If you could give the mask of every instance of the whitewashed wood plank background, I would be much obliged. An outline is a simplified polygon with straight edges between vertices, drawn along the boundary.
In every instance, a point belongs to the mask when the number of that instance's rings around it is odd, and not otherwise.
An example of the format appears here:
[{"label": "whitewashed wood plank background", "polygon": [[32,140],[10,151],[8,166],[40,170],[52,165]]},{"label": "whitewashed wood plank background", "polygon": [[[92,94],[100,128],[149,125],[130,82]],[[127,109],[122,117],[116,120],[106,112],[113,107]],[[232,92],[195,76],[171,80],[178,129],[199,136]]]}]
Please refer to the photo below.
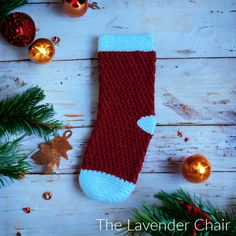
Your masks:
[{"label": "whitewashed wood plank background", "polygon": [[[156,38],[156,42],[158,57],[162,58],[185,57],[231,57],[236,55],[236,33],[232,29],[236,27],[235,15],[236,6],[234,0],[228,0],[224,1],[220,0],[204,0],[192,1],[184,0],[170,1],[166,0],[154,1],[126,1],[111,0],[98,1],[102,10],[89,10],[87,14],[81,18],[77,19],[73,19],[66,17],[62,11],[60,0],[57,0],[55,5],[50,3],[44,4],[40,1],[31,1],[32,3],[20,10],[30,14],[35,21],[38,29],[37,37],[51,37],[56,35],[61,38],[61,45],[57,52],[55,59],[64,60],[64,59],[87,58],[96,57],[97,45],[97,36],[103,33],[152,33]],[[4,52],[1,56],[1,60],[16,60],[28,58],[24,53],[27,49],[17,49],[8,47],[7,43],[1,43],[0,48],[0,52]]]},{"label": "whitewashed wood plank background", "polygon": [[[171,124],[236,124],[236,114],[235,110],[236,104],[236,75],[235,71],[236,63],[236,59],[223,59],[191,59],[157,60],[156,88],[156,95],[155,99],[156,107],[156,116],[158,124],[164,125]],[[5,97],[21,91],[34,85],[38,85],[44,88],[47,94],[47,101],[53,104],[58,112],[57,118],[63,121],[70,126],[90,126],[96,118],[98,95],[97,60],[74,60],[72,61],[66,61],[54,62],[41,66],[26,62],[4,62],[0,63],[0,79],[1,97]],[[84,115],[81,117],[69,117],[70,114]]]},{"label": "whitewashed wood plank background", "polygon": [[[53,62],[45,65],[35,65],[27,60],[27,48],[19,49],[9,45],[0,36],[0,98],[14,95],[34,85],[38,85],[44,89],[47,96],[46,100],[54,105],[58,118],[74,131],[71,140],[74,149],[69,152],[70,161],[63,160],[60,168],[54,175],[42,175],[42,168],[31,163],[33,168],[30,174],[23,180],[0,190],[0,236],[15,235],[18,231],[25,235],[50,236],[56,234],[61,236],[114,235],[112,231],[100,231],[96,218],[106,218],[112,221],[117,220],[126,221],[130,215],[129,210],[140,205],[143,200],[152,200],[152,195],[159,190],[173,191],[180,186],[194,195],[200,195],[223,207],[231,208],[236,206],[235,180],[236,174],[236,98],[236,0],[192,0],[126,1],[110,0],[98,1],[101,10],[89,10],[87,14],[81,18],[75,19],[65,16],[61,8],[61,1],[57,0],[40,1],[33,0],[19,10],[30,14],[37,24],[37,37],[48,37],[59,36],[61,41]],[[98,94],[97,47],[97,37],[103,33],[152,33],[156,39],[157,56],[156,93],[156,110],[157,126],[146,157],[136,190],[128,200],[122,203],[110,205],[91,200],[85,197],[79,187],[77,179],[86,144],[96,118]],[[183,158],[193,153],[204,153],[213,165],[213,174],[207,182],[199,185],[192,184],[183,179],[179,171]],[[23,149],[30,152],[35,150],[42,139],[33,136],[25,138]],[[47,202],[40,197],[45,190],[53,193],[53,199]],[[22,210],[23,207],[32,207],[32,212],[26,215]],[[183,132],[183,139],[177,136],[178,131]],[[184,141],[185,136],[189,138],[188,142]]]},{"label": "whitewashed wood plank background", "polygon": [[[136,190],[129,199],[122,203],[110,204],[102,203],[89,199],[83,195],[78,186],[77,175],[33,175],[29,176],[23,181],[4,189],[0,196],[0,212],[1,222],[0,235],[3,236],[15,235],[15,232],[20,231],[24,235],[36,236],[37,235],[74,235],[85,236],[90,235],[94,236],[111,235],[117,235],[115,232],[103,230],[99,232],[99,223],[95,219],[106,218],[110,221],[118,221],[127,222],[127,218],[130,214],[130,209],[141,205],[144,199],[153,203],[152,195],[161,189],[169,192],[177,187],[181,187],[189,191],[193,194],[214,201],[216,205],[235,207],[235,188],[229,184],[235,176],[234,173],[227,172],[223,175],[220,173],[213,173],[210,179],[202,185],[194,185],[185,181],[180,174],[166,174],[162,173],[156,174],[141,174],[137,186]],[[41,196],[44,191],[51,191],[53,194],[53,199],[49,201],[45,201]],[[31,207],[32,211],[30,214],[26,214],[22,211],[21,207]]]},{"label": "whitewashed wood plank background", "polygon": [[[144,173],[155,173],[166,172],[171,173],[179,172],[183,158],[184,158],[193,153],[203,153],[208,157],[212,164],[213,170],[218,172],[225,171],[236,171],[236,157],[235,153],[236,135],[236,130],[229,126],[157,126],[155,132],[154,136],[151,141],[145,160],[142,171]],[[78,173],[80,165],[82,162],[84,150],[89,136],[93,128],[83,128],[73,129],[73,136],[71,139],[71,144],[75,148],[67,153],[70,155],[70,161],[62,160],[62,164],[57,173]],[[24,147],[25,151],[32,152],[37,149],[38,143],[42,142],[42,139],[34,137],[25,138]],[[31,161],[33,168],[32,173],[41,173],[42,169],[41,166],[33,165],[33,161]],[[179,130],[183,135],[182,139],[177,136]],[[183,141],[185,137],[189,138],[188,142]]]}]

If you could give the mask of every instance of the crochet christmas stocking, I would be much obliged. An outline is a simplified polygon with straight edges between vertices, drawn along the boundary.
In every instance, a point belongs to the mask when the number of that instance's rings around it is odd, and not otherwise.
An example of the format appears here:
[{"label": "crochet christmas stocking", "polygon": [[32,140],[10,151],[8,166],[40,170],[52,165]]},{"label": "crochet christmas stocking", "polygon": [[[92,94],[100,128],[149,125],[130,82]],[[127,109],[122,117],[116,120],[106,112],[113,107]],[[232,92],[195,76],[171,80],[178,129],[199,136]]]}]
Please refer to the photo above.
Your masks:
[{"label": "crochet christmas stocking", "polygon": [[155,126],[154,109],[154,95],[155,63],[156,57],[153,38],[149,35],[104,35],[99,38],[99,51],[98,55],[99,71],[99,99],[97,120],[86,149],[79,178],[81,187],[88,197],[108,202],[115,202],[125,200],[134,190],[138,175],[141,170],[147,148],[154,131]]}]

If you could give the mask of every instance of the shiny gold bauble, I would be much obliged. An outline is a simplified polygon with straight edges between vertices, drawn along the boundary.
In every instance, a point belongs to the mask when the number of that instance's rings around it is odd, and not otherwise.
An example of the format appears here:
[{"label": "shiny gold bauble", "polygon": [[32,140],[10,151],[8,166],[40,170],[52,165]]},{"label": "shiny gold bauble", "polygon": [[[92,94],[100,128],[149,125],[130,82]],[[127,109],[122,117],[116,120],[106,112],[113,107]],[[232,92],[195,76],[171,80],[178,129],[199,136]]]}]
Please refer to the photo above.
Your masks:
[{"label": "shiny gold bauble", "polygon": [[63,0],[63,9],[66,14],[72,17],[79,17],[85,14],[88,8],[88,0]]},{"label": "shiny gold bauble", "polygon": [[182,167],[182,173],[185,178],[189,181],[195,183],[199,183],[203,182],[208,179],[208,178],[211,174],[211,165],[209,161],[208,161],[206,157],[200,154],[194,154],[196,155],[192,155],[185,159],[185,160]]},{"label": "shiny gold bauble", "polygon": [[55,54],[55,48],[53,42],[50,40],[45,38],[41,38],[36,40],[29,46],[28,53],[30,60],[36,63],[41,64],[47,63],[52,60],[52,59]]}]

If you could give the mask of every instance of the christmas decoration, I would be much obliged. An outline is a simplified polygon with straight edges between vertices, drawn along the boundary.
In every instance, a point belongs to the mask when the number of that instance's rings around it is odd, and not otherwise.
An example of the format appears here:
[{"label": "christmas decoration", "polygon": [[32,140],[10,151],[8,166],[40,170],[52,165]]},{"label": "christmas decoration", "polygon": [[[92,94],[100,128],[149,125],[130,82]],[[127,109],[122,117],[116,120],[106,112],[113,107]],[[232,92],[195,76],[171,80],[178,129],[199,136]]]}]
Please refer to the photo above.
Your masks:
[{"label": "christmas decoration", "polygon": [[[27,90],[23,93],[14,97],[0,101],[0,187],[1,187],[13,180],[23,178],[30,168],[29,164],[25,161],[28,155],[22,152],[20,147],[20,143],[25,135],[37,134],[39,136],[47,138],[51,134],[52,134],[62,126],[57,120],[53,120],[54,110],[52,106],[48,104],[41,104],[45,96],[42,89],[34,87]],[[10,135],[18,135],[20,134],[23,136],[12,141],[10,139]]]},{"label": "christmas decoration", "polygon": [[236,213],[232,210],[227,212],[221,211],[213,206],[209,201],[204,202],[198,197],[193,198],[186,192],[180,189],[172,193],[168,193],[161,191],[153,196],[155,198],[161,201],[161,205],[145,203],[140,209],[136,209],[133,214],[134,219],[125,224],[121,225],[127,235],[140,235],[146,233],[150,235],[160,236],[164,235],[185,236],[192,236],[196,235],[203,236],[216,236],[214,235],[225,236],[236,235]]},{"label": "christmas decoration", "polygon": [[31,212],[31,208],[30,207],[26,207],[22,209],[26,214],[32,213]]},{"label": "christmas decoration", "polygon": [[86,0],[63,0],[63,6],[64,12],[68,15],[72,17],[79,17],[85,14],[88,8],[88,1]]},{"label": "christmas decoration", "polygon": [[183,136],[182,132],[178,131],[177,134],[178,137],[182,138]]},{"label": "christmas decoration", "polygon": [[50,40],[45,38],[41,38],[36,40],[30,45],[28,52],[28,53],[30,60],[36,63],[41,64],[47,63],[52,60],[53,57],[55,53],[55,48],[53,42]]},{"label": "christmas decoration", "polygon": [[112,202],[125,200],[131,193],[134,189],[145,155],[148,146],[154,132],[155,125],[154,108],[154,95],[155,65],[156,57],[153,38],[149,35],[104,35],[99,38],[99,76],[100,83],[98,113],[98,119],[86,149],[79,178],[81,188],[89,197],[103,201]]},{"label": "christmas decoration", "polygon": [[34,22],[30,16],[24,13],[19,12],[15,12],[8,15],[4,18],[3,17],[1,28],[1,32],[3,36],[9,43],[19,47],[24,47],[30,44],[34,40],[36,32],[36,28]]},{"label": "christmas decoration", "polygon": [[[180,138],[184,137],[183,136],[182,132],[178,131],[177,132],[177,136]],[[184,140],[185,143],[189,141],[189,137],[185,137]]]},{"label": "christmas decoration", "polygon": [[19,133],[25,132],[27,135],[36,134],[43,137],[47,137],[51,134],[57,129],[61,127],[61,123],[56,120],[51,119],[55,113],[52,105],[46,104],[41,104],[41,103],[45,97],[43,90],[38,87],[34,87],[27,90],[23,93],[19,95],[0,101],[0,136],[7,134],[13,135]]},{"label": "christmas decoration", "polygon": [[186,136],[184,139],[184,142],[188,142],[189,140],[188,136],[187,138]]},{"label": "christmas decoration", "polygon": [[61,39],[57,36],[53,36],[55,37],[52,37],[52,42],[57,46],[59,46],[60,40]]},{"label": "christmas decoration", "polygon": [[22,138],[14,140],[15,141],[3,141],[1,137],[0,142],[0,187],[5,185],[5,183],[8,183],[14,179],[22,179],[24,175],[30,168],[29,164],[26,161],[27,155],[23,153],[20,149],[20,142]]},{"label": "christmas decoration", "polygon": [[191,182],[195,183],[199,183],[203,182],[208,179],[211,173],[211,165],[207,158],[202,155],[198,154],[196,154],[187,158],[184,162],[182,168],[182,173],[185,178]]},{"label": "christmas decoration", "polygon": [[53,170],[56,165],[57,170],[58,169],[60,165],[60,160],[61,156],[65,158],[66,159],[68,159],[68,156],[66,152],[72,149],[72,147],[67,140],[71,137],[73,131],[67,130],[63,135],[62,137],[58,136],[49,142],[45,142],[39,145],[40,150],[33,154],[32,158],[35,162],[36,164],[41,165],[46,165],[46,167],[44,171],[45,174],[53,173]]},{"label": "christmas decoration", "polygon": [[27,4],[27,0],[7,0],[9,1],[4,0],[0,0],[0,23],[4,17],[7,16],[8,13],[17,8],[26,4]]},{"label": "christmas decoration", "polygon": [[97,2],[91,2],[93,3],[88,3],[88,7],[92,9],[100,9],[100,7],[99,7]]},{"label": "christmas decoration", "polygon": [[42,198],[46,200],[50,200],[52,197],[52,193],[48,192],[44,192],[46,193],[43,193]]}]

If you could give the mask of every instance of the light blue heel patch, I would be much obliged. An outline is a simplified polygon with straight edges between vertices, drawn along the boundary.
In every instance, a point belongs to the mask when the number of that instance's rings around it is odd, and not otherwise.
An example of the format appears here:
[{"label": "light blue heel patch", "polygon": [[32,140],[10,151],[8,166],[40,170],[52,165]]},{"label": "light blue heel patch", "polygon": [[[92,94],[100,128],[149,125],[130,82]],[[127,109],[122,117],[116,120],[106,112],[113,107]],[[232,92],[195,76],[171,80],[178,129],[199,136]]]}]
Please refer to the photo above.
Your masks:
[{"label": "light blue heel patch", "polygon": [[144,116],[140,118],[137,122],[137,124],[141,129],[150,134],[153,135],[154,133],[156,121],[155,120],[155,116],[153,115],[149,115],[151,116]]},{"label": "light blue heel patch", "polygon": [[106,202],[118,202],[123,201],[129,197],[135,188],[135,184],[122,179],[113,175],[104,172],[93,170],[82,169],[80,173],[79,178],[80,185],[84,193],[90,198]]}]

